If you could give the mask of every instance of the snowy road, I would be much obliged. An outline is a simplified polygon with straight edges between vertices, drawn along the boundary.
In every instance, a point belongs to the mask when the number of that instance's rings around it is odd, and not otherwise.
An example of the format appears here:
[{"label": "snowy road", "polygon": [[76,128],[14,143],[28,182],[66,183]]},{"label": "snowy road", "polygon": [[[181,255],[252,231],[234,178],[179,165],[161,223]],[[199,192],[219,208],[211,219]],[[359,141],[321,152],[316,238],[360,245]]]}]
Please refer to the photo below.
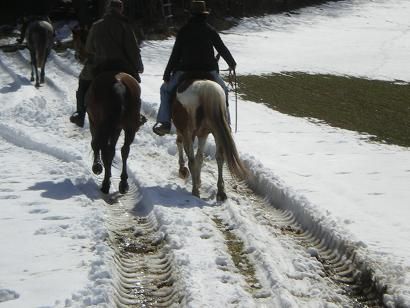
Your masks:
[{"label": "snowy road", "polygon": [[[97,251],[85,253],[85,257],[92,266],[88,275],[95,284],[88,293],[80,295],[85,297],[98,294],[110,303],[127,304],[167,305],[174,303],[196,306],[238,305],[245,307],[262,305],[285,306],[314,306],[328,304],[351,306],[354,300],[346,287],[336,280],[316,257],[315,238],[311,237],[303,247],[288,231],[296,226],[294,216],[289,212],[279,211],[256,195],[243,183],[235,183],[228,175],[227,192],[230,200],[222,204],[215,203],[216,165],[212,158],[212,145],[209,150],[203,171],[203,201],[191,196],[189,184],[178,179],[174,136],[159,138],[151,133],[152,117],[139,133],[133,145],[129,160],[130,177],[135,184],[126,197],[119,197],[115,187],[111,187],[112,194],[108,197],[101,196],[98,190],[101,180],[90,174],[89,133],[87,129],[78,129],[66,120],[72,106],[77,79],[67,63],[70,59],[53,54],[49,63],[45,87],[36,90],[24,76],[28,66],[27,52],[2,55],[2,79],[7,81],[11,88],[15,85],[19,87],[18,91],[11,90],[1,114],[2,149],[4,166],[16,165],[2,181],[3,191],[8,193],[3,199],[12,199],[24,216],[36,214],[37,221],[49,223],[22,235],[29,237],[32,231],[38,237],[46,235],[69,238],[70,244],[56,238],[49,243],[56,247],[31,247],[21,258],[34,260],[39,257],[43,267],[52,264],[54,272],[59,267],[48,259],[65,255],[63,259],[70,258],[70,254],[95,246]],[[26,189],[42,192],[40,198],[53,201],[50,206],[24,201],[23,187],[11,185],[15,182],[31,186]],[[25,223],[15,225],[15,219],[9,219],[8,231],[18,233]],[[82,284],[87,268],[84,264],[74,276]],[[18,276],[11,276],[1,283],[18,286]],[[4,303],[9,307],[26,303],[18,300]],[[95,227],[95,220],[104,221],[103,226]],[[65,208],[49,209],[59,205],[62,200]],[[39,254],[38,248],[47,251],[47,255]],[[59,250],[60,245],[67,246],[64,251]],[[108,243],[101,234],[107,234]],[[27,171],[33,174],[33,178],[28,177]],[[105,292],[97,291],[102,285]],[[25,206],[35,204],[35,209]],[[12,243],[4,243],[9,247],[13,247]],[[79,266],[67,264],[69,268]]]},{"label": "snowy road", "polygon": [[[192,197],[190,183],[178,179],[175,136],[157,137],[151,130],[158,105],[161,76],[173,44],[171,40],[145,42],[142,50],[146,71],[142,77],[143,113],[148,116],[148,122],[138,133],[132,146],[129,161],[131,189],[126,196],[118,196],[116,186],[112,186],[110,196],[103,196],[98,189],[102,179],[91,174],[90,135],[87,122],[84,129],[75,128],[67,119],[74,110],[78,75],[81,68],[70,50],[61,54],[52,53],[46,68],[46,84],[38,90],[29,82],[28,52],[0,53],[0,156],[1,160],[0,197],[0,307],[141,306],[238,307],[349,307],[359,305],[381,306],[376,293],[383,292],[383,304],[390,307],[410,305],[410,272],[408,240],[410,154],[407,148],[367,143],[364,136],[280,114],[257,104],[239,99],[239,132],[235,136],[239,150],[253,175],[247,183],[237,183],[226,174],[228,201],[215,203],[217,169],[213,158],[214,146],[210,139],[203,171],[202,200]],[[293,69],[367,76],[377,78],[410,80],[402,55],[408,43],[408,4],[402,0],[388,6],[383,0],[370,1],[342,1],[339,10],[331,4],[290,16],[249,20],[223,37],[233,51],[244,73],[249,68],[250,50],[260,45],[266,53],[251,72],[258,73]],[[332,60],[336,50],[349,51],[349,65]],[[358,48],[353,48],[364,32],[370,36]],[[371,49],[375,56],[362,61],[367,49]],[[338,48],[330,50],[325,48],[333,38]],[[273,39],[282,43],[279,49],[269,42]],[[385,49],[387,42],[395,42],[392,50]],[[255,24],[258,29],[270,29],[255,35]],[[396,18],[395,27],[390,27],[393,14]],[[310,57],[304,59],[299,52]]]}]

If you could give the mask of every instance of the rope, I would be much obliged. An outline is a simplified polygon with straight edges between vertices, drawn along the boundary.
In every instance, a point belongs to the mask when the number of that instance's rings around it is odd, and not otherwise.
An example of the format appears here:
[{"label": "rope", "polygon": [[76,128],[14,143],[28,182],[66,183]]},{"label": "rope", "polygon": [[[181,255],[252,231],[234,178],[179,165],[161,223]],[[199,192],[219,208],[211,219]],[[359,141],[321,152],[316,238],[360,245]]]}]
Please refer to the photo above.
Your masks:
[{"label": "rope", "polygon": [[238,109],[237,90],[237,78],[235,69],[229,69],[231,68],[222,71],[228,71],[228,83],[230,87],[235,93],[235,133],[237,132],[238,124],[237,126],[238,120]]}]

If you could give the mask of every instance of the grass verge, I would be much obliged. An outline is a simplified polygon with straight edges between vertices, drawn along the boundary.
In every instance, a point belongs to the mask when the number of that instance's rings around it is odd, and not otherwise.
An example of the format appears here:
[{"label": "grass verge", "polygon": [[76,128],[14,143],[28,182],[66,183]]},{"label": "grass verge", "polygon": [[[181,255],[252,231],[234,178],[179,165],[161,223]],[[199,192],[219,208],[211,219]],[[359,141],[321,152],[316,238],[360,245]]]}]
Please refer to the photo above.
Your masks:
[{"label": "grass verge", "polygon": [[254,75],[238,76],[239,94],[246,100],[263,103],[280,112],[299,117],[314,118],[333,126],[365,133],[372,135],[371,140],[410,147],[410,85],[403,82],[392,82],[340,76],[318,74],[314,75],[298,72],[287,72],[258,76]]}]

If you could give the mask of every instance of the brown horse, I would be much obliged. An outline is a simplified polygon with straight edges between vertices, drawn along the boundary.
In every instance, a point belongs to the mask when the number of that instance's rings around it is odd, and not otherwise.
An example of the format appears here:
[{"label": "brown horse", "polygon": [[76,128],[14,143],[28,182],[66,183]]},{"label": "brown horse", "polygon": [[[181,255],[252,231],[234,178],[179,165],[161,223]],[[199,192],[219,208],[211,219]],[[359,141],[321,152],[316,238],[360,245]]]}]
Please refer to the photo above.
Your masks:
[{"label": "brown horse", "polygon": [[[34,81],[34,71],[35,73],[35,86],[39,88],[40,83],[44,83],[45,75],[45,65],[49,54],[52,48],[53,44],[53,26],[49,22],[42,20],[34,20],[29,24],[27,28],[26,35],[27,46],[30,52],[31,62],[31,81]],[[38,68],[41,68],[40,78],[39,80]]]},{"label": "brown horse", "polygon": [[[225,190],[223,176],[223,166],[225,159],[231,173],[240,179],[246,178],[247,171],[239,157],[231,132],[227,119],[226,104],[226,99],[224,91],[218,83],[210,80],[186,80],[178,87],[172,109],[172,116],[173,122],[177,130],[177,144],[179,156],[179,177],[186,178],[191,171],[192,181],[192,195],[200,197],[199,189],[201,184],[201,170],[203,162],[203,156],[204,148],[208,135],[212,134],[215,140],[216,148],[216,158],[218,169],[217,194],[216,197],[219,202],[228,199]],[[185,166],[184,153],[184,149],[188,159],[189,172]],[[194,142],[196,137],[198,141],[198,146],[196,154],[194,152]]]},{"label": "brown horse", "polygon": [[135,78],[120,69],[109,69],[98,73],[92,82],[88,91],[86,99],[87,103],[87,110],[92,138],[91,145],[94,155],[94,159],[92,169],[95,174],[99,174],[104,170],[100,160],[102,159],[105,171],[101,189],[102,193],[108,193],[110,188],[111,168],[112,162],[115,155],[115,148],[122,129],[124,132],[124,143],[121,149],[122,163],[122,167],[121,180],[119,184],[119,192],[123,194],[127,192],[129,188],[128,182],[127,165],[127,160],[131,145],[139,128],[143,123],[143,119],[140,115],[141,102],[140,97],[141,91],[140,86]]}]

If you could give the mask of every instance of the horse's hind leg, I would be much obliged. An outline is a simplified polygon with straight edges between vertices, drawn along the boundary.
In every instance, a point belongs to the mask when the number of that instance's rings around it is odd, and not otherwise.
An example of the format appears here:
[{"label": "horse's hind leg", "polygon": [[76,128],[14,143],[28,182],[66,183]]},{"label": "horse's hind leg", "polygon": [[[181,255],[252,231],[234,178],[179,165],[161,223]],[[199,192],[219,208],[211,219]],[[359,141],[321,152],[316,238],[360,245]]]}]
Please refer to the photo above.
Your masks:
[{"label": "horse's hind leg", "polygon": [[130,145],[133,141],[135,137],[135,132],[134,130],[130,131],[129,130],[125,131],[124,141],[124,145],[121,149],[122,163],[122,167],[121,180],[119,184],[119,192],[122,194],[126,193],[129,189],[129,186],[127,181],[128,177],[127,170],[127,160],[129,155],[130,149]]},{"label": "horse's hind leg", "polygon": [[44,83],[45,81],[45,65],[48,57],[50,53],[50,50],[47,50],[45,53],[45,57],[44,57],[41,69],[40,78],[40,83]]},{"label": "horse's hind leg", "polygon": [[93,139],[91,143],[91,146],[93,150],[94,156],[94,158],[92,168],[93,173],[97,175],[101,174],[103,170],[103,167],[101,163],[100,151],[95,140]]},{"label": "horse's hind leg", "polygon": [[101,174],[103,170],[103,167],[101,163],[100,148],[100,143],[98,139],[98,133],[96,129],[95,130],[95,125],[94,121],[90,120],[90,129],[92,137],[91,145],[92,151],[93,149],[94,156],[92,168],[93,173],[97,175]]},{"label": "horse's hind leg", "polygon": [[35,67],[37,64],[36,65],[36,60],[35,53],[31,51],[30,52],[30,57],[31,61],[30,59],[31,67],[31,74],[30,81],[34,81],[35,80],[34,77],[34,71]]},{"label": "horse's hind leg", "polygon": [[197,197],[200,198],[198,178],[198,170],[194,152],[193,143],[190,137],[186,138],[185,136],[184,141],[184,148],[188,158],[188,164],[192,179],[192,194]]},{"label": "horse's hind leg", "polygon": [[105,170],[104,177],[102,184],[101,191],[106,194],[108,194],[111,183],[110,179],[111,177],[111,167],[112,163],[115,153],[115,144],[114,146],[110,145],[105,145],[105,146],[102,150],[102,158]]},{"label": "horse's hind leg", "polygon": [[34,67],[35,75],[35,87],[40,87],[39,78],[38,70],[38,66],[36,54],[35,52],[32,52],[31,56],[32,62],[32,74],[31,81],[34,81],[33,73],[33,69]]},{"label": "horse's hind leg", "polygon": [[178,158],[179,168],[179,175],[182,179],[186,179],[189,175],[189,171],[187,167],[185,165],[184,152],[182,138],[180,135],[177,135],[176,143],[177,143],[178,152],[179,160]]},{"label": "horse's hind leg", "polygon": [[225,191],[223,176],[223,170],[224,158],[222,148],[219,144],[216,147],[216,155],[215,153],[218,169],[217,194],[217,201],[225,201],[227,198]]},{"label": "horse's hind leg", "polygon": [[196,179],[197,184],[198,182],[198,187],[202,186],[201,185],[201,171],[203,163],[203,156],[205,144],[206,144],[207,136],[203,137],[198,137],[198,147],[195,160],[197,170]]}]

